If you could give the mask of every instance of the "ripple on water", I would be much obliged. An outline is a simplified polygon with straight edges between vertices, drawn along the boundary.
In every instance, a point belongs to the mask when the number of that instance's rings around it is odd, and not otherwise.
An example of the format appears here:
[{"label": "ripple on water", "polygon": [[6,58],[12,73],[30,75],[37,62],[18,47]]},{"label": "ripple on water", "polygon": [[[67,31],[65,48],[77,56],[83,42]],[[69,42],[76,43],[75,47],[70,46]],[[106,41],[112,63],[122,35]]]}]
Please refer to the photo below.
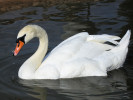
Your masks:
[{"label": "ripple on water", "polygon": [[[63,40],[79,32],[86,31],[92,34],[113,34],[123,36],[128,27],[133,25],[132,20],[132,14],[127,14],[128,11],[133,11],[133,9],[126,7],[125,2],[129,2],[122,0],[110,0],[112,1],[105,0],[94,2],[66,3],[52,6],[47,8],[42,6],[38,7],[30,7],[12,11],[7,12],[0,15],[0,47],[1,45],[0,54],[0,97],[3,100],[32,100],[36,99],[45,100],[88,100],[132,100],[132,94],[133,90],[132,86],[133,80],[132,60],[133,55],[132,50],[132,37],[131,42],[129,48],[130,51],[125,64],[124,68],[110,72],[108,73],[108,77],[90,77],[70,79],[48,80],[24,80],[18,79],[17,73],[19,68],[26,59],[37,49],[38,41],[36,40],[31,41],[29,44],[25,45],[20,54],[16,57],[12,57],[12,51],[15,47],[15,42],[18,31],[24,26],[28,24],[37,24],[45,28],[48,33],[49,39],[49,51],[55,47],[59,43]],[[127,10],[127,12],[123,12]]]}]

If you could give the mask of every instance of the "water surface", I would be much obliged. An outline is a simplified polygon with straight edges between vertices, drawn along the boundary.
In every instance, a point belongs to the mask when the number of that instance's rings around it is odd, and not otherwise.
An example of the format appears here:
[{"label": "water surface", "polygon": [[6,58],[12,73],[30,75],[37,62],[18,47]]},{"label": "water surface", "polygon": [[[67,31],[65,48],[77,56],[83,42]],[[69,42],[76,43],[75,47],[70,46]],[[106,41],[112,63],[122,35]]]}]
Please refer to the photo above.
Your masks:
[{"label": "water surface", "polygon": [[133,55],[133,39],[131,36],[131,41],[129,47],[129,52],[126,60],[123,66],[123,68],[109,72],[107,77],[91,77],[70,79],[52,80],[34,80],[28,81],[24,80],[20,80],[17,75],[19,68],[26,59],[34,53],[37,48],[38,44],[38,40],[36,39],[32,40],[31,42],[24,46],[22,50],[17,57],[12,57],[12,51],[15,47],[16,43],[15,44],[17,34],[20,29],[24,26],[28,24],[36,24],[41,26],[46,29],[49,37],[49,48],[48,52],[52,50],[55,46],[65,39],[79,32],[83,32],[85,31],[90,33],[88,34],[108,34],[117,35],[121,37],[126,33],[127,29],[133,30],[133,9],[132,5],[133,1],[131,0],[96,0],[98,1],[84,2],[74,3],[74,2],[54,4],[54,5],[45,7],[44,5],[36,6],[29,6],[25,8],[22,8],[18,10],[9,11],[0,14],[0,75],[0,99],[3,100],[133,100],[133,61],[132,63]]}]

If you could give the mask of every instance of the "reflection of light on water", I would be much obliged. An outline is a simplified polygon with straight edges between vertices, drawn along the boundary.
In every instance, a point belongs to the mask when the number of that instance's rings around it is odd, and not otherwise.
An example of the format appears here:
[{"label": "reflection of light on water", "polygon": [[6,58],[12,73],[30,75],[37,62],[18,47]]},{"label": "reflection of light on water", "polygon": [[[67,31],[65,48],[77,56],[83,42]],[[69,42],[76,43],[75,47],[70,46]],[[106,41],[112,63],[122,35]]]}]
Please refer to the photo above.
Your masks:
[{"label": "reflection of light on water", "polygon": [[[65,95],[66,97],[71,98],[74,100],[77,100],[78,97],[92,99],[90,98],[97,100],[94,98],[98,98],[98,100],[103,100],[107,97],[109,97],[113,98],[113,94],[114,96],[116,92],[117,93],[119,94],[121,91],[122,95],[125,93],[123,92],[127,90],[126,78],[124,72],[121,70],[117,70],[110,72],[109,77],[93,77],[79,78],[69,79],[51,80],[30,80],[32,81],[24,80],[19,80],[19,83],[29,87],[31,88],[26,91],[28,91],[27,93],[32,96],[38,98],[40,98],[40,100],[45,100],[47,95],[48,97],[49,95],[49,89],[50,89],[51,91],[55,91],[58,93],[56,94],[51,94],[56,96],[57,94],[61,96],[61,95]],[[47,87],[48,89],[49,87],[48,91],[47,89]],[[32,92],[34,93],[31,93]],[[109,95],[106,95],[107,94]]]},{"label": "reflection of light on water", "polygon": [[29,90],[30,93],[26,93],[29,95],[40,100],[47,100],[46,97],[47,97],[47,93],[45,88],[42,88],[34,87],[30,89]]}]

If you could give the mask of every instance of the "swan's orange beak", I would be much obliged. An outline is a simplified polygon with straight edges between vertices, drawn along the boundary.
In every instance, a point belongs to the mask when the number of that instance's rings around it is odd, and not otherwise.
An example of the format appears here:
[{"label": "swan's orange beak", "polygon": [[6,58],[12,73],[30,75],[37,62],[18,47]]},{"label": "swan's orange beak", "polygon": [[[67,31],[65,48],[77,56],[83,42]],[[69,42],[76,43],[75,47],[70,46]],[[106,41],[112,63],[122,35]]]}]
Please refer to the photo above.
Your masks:
[{"label": "swan's orange beak", "polygon": [[23,46],[24,44],[24,42],[23,42],[19,40],[19,41],[16,46],[15,51],[14,49],[13,55],[16,56],[19,52]]}]

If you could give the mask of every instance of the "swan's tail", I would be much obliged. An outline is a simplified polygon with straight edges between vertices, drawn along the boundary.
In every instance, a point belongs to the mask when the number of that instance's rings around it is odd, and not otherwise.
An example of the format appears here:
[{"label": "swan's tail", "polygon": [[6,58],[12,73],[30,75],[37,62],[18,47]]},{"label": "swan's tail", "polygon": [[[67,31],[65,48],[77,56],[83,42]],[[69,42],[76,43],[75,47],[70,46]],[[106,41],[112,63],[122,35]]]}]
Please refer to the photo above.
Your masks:
[{"label": "swan's tail", "polygon": [[117,46],[113,49],[110,51],[114,54],[113,61],[112,59],[113,63],[112,67],[109,67],[108,69],[109,71],[114,69],[118,69],[118,68],[122,67],[122,66],[125,61],[128,50],[128,47],[130,39],[131,32],[129,29],[119,43],[118,46]]},{"label": "swan's tail", "polygon": [[125,47],[124,48],[128,47],[130,38],[131,32],[131,30],[128,30],[124,36],[121,40],[118,45],[121,47]]},{"label": "swan's tail", "polygon": [[126,58],[126,57],[128,50],[129,41],[131,33],[131,32],[129,29],[124,36],[118,44],[118,45],[109,51],[105,52],[98,57],[94,59],[96,60],[100,63],[98,64],[101,65],[101,69],[108,71],[110,71],[114,69],[118,69],[118,68],[122,67],[123,64]]}]

